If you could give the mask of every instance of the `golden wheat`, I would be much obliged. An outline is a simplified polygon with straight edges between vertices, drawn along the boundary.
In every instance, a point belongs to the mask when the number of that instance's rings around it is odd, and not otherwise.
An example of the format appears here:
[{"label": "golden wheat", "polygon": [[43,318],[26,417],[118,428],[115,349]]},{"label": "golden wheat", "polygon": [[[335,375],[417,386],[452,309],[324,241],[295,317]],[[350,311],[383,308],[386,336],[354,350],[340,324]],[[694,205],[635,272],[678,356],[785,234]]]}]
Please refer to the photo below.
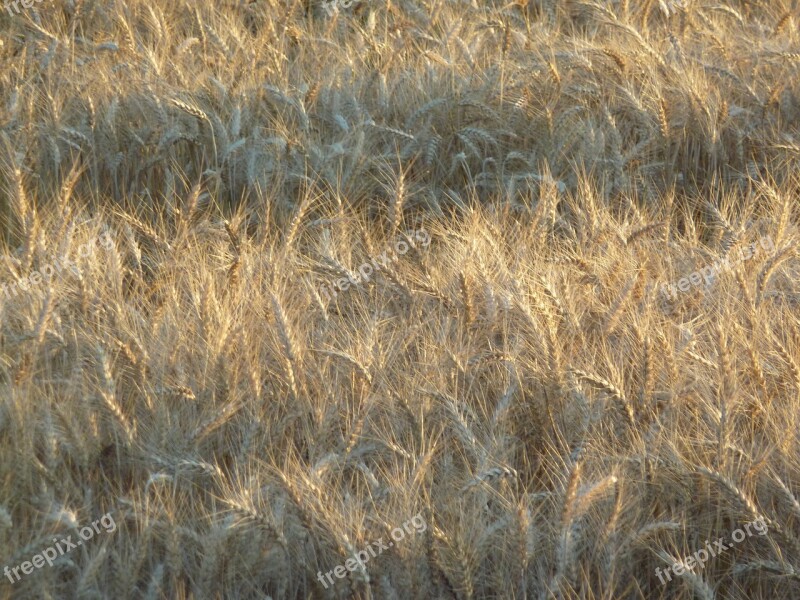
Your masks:
[{"label": "golden wheat", "polygon": [[[800,188],[800,46],[796,10],[777,0],[749,3],[572,0],[568,2],[359,2],[328,15],[319,2],[151,3],[123,0],[7,5],[0,17],[0,454],[7,476],[0,481],[0,557],[11,570],[111,510],[118,526],[29,574],[1,576],[0,598],[76,597],[153,598],[787,598],[800,596],[800,449],[796,432],[800,402],[797,192]],[[662,586],[655,572],[758,517],[769,529]],[[769,232],[776,247],[704,282],[697,269],[737,255],[747,240]],[[86,256],[80,243],[103,231],[112,243]],[[427,525],[396,540],[391,535],[418,513]],[[361,565],[356,558],[380,539],[393,544]],[[424,248],[408,231],[425,229],[432,239]],[[380,253],[401,241],[411,250],[400,256]],[[373,264],[371,276],[361,282],[360,264]]]}]

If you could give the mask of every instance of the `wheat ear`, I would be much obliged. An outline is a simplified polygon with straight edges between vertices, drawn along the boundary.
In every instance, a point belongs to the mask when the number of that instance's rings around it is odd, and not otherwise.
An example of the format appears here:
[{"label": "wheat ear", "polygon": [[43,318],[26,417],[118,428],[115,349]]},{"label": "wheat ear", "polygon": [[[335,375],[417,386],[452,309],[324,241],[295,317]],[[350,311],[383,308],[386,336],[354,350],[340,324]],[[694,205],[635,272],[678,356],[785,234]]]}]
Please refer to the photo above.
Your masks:
[{"label": "wheat ear", "polygon": [[405,175],[401,170],[397,176],[393,195],[389,207],[389,235],[393,236],[399,228],[402,220],[404,206],[406,199]]},{"label": "wheat ear", "polygon": [[780,530],[780,526],[771,519],[761,514],[755,504],[744,491],[729,479],[717,471],[700,466],[696,470],[702,474],[718,483],[741,508],[744,508],[753,520],[757,520],[762,519],[772,529]]},{"label": "wheat ear", "polygon": [[755,305],[758,306],[762,300],[766,286],[771,276],[780,264],[795,252],[794,244],[789,243],[773,255],[766,263],[758,275],[758,279]]},{"label": "wheat ear", "polygon": [[274,316],[286,364],[286,368],[289,385],[295,401],[299,398],[298,390],[297,386],[298,382],[298,355],[296,351],[297,345],[290,325],[281,305],[280,301],[275,293],[271,291],[270,296]]},{"label": "wheat ear", "polygon": [[619,388],[607,380],[595,375],[593,375],[577,369],[573,369],[574,374],[580,379],[587,381],[600,389],[609,395],[619,403],[624,410],[629,426],[634,427],[636,422],[635,413],[632,406],[623,393]]},{"label": "wheat ear", "polygon": [[718,325],[716,335],[718,358],[718,368],[720,383],[717,391],[720,416],[718,426],[718,448],[717,465],[720,470],[725,471],[726,459],[725,450],[728,446],[729,416],[729,407],[735,391],[735,383],[730,358],[727,340],[724,329]]},{"label": "wheat ear", "polygon": [[127,441],[130,445],[133,439],[134,432],[124,412],[116,400],[116,386],[112,375],[108,358],[102,346],[96,345],[96,356],[98,369],[101,381],[101,386],[100,395],[103,402],[106,407],[124,433]]}]

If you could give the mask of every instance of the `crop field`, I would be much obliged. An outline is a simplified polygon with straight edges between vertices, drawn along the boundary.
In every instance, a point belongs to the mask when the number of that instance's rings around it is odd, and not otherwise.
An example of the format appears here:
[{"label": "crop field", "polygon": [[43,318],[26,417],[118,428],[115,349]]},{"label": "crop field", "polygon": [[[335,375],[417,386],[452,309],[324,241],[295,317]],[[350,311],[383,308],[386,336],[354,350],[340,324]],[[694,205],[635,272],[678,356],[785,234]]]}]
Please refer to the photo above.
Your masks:
[{"label": "crop field", "polygon": [[0,21],[0,561],[0,599],[693,599],[779,600],[800,598],[800,10],[797,0],[516,0],[219,0],[1,0]]}]

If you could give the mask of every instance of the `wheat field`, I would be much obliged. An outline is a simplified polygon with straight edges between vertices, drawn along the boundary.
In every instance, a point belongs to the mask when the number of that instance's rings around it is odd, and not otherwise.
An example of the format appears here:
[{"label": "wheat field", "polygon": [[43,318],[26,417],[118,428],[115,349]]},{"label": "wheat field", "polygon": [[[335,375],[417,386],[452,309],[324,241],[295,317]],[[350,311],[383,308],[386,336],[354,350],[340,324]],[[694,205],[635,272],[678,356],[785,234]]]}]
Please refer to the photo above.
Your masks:
[{"label": "wheat field", "polygon": [[[0,17],[0,514],[0,598],[506,599],[790,599],[800,597],[800,271],[797,197],[800,188],[800,18],[797,1],[633,0],[485,0],[241,1],[27,0],[4,4]],[[683,570],[680,563],[723,537],[728,549]],[[737,541],[735,532],[757,521],[764,530]],[[81,535],[106,514],[115,527]],[[413,519],[424,524],[399,539],[393,532]],[[730,265],[708,280],[697,275],[727,259]],[[61,548],[50,562],[39,565],[50,547]],[[84,543],[62,553],[67,538]]]}]

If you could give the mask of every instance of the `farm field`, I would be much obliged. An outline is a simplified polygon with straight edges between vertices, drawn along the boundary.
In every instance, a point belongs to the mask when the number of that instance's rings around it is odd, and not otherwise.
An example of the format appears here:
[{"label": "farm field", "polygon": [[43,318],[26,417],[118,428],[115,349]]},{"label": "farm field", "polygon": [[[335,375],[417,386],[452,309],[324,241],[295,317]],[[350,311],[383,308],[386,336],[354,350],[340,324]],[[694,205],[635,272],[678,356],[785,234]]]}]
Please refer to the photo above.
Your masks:
[{"label": "farm field", "polygon": [[797,250],[800,179],[800,13],[797,1],[519,0],[515,2],[434,0],[151,2],[138,0],[15,0],[0,9],[0,564],[0,599],[193,599],[791,599],[800,597],[800,264]]}]

